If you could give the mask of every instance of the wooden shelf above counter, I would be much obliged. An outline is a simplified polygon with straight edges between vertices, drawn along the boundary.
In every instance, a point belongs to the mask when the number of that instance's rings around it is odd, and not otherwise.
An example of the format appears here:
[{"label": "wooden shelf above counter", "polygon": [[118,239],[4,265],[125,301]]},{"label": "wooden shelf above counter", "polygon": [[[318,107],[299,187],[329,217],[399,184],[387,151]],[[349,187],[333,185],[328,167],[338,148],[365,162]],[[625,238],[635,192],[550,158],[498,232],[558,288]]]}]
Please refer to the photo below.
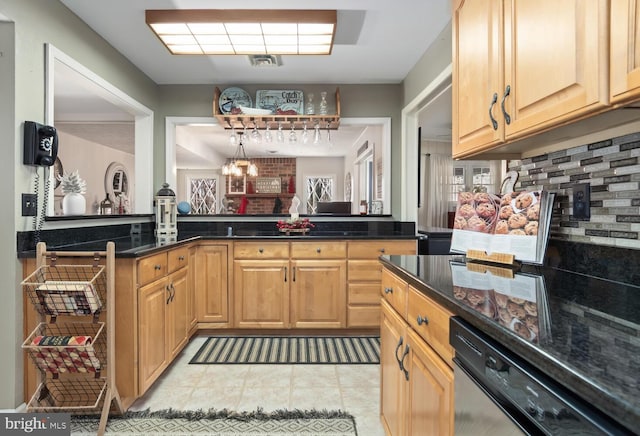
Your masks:
[{"label": "wooden shelf above counter", "polygon": [[250,128],[254,128],[254,122],[258,129],[266,129],[268,125],[270,129],[274,130],[278,129],[278,125],[281,123],[283,129],[291,129],[292,122],[295,129],[303,129],[306,121],[307,129],[313,130],[316,123],[319,123],[320,128],[325,130],[328,128],[332,130],[338,129],[340,122],[340,99],[339,88],[336,88],[335,97],[336,114],[314,115],[299,114],[297,115],[287,115],[269,114],[271,115],[221,114],[219,107],[219,101],[221,92],[219,88],[215,87],[214,91],[213,110],[214,116],[225,129],[230,129],[232,128],[241,129],[245,127]]}]

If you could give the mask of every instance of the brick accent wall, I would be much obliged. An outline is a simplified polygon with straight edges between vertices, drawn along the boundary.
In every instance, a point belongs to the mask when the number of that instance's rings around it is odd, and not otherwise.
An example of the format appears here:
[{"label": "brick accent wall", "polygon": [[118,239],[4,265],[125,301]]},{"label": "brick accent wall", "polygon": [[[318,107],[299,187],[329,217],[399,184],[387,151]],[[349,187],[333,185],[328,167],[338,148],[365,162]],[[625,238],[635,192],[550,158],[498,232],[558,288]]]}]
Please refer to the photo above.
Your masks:
[{"label": "brick accent wall", "polygon": [[[544,189],[557,193],[552,224],[551,238],[602,245],[640,249],[640,162],[640,132],[520,160],[509,161],[509,169],[519,171],[519,180],[515,188],[530,189]],[[590,184],[591,193],[590,202],[590,221],[581,221],[572,217],[573,197],[573,184]]]},{"label": "brick accent wall", "polygon": [[[252,160],[258,168],[258,177],[279,177],[281,182],[281,189],[282,195],[279,195],[282,205],[282,213],[287,214],[291,203],[292,194],[289,194],[289,183],[292,177],[295,184],[296,172],[296,158],[256,158]],[[249,202],[247,206],[247,214],[272,214],[277,194],[273,194],[268,196],[253,196],[248,192],[251,184],[255,193],[256,181],[256,177],[247,176],[245,190],[247,198]],[[231,196],[234,200],[236,209],[240,204],[242,196]],[[229,179],[227,178],[225,182],[225,192],[229,192]]]}]

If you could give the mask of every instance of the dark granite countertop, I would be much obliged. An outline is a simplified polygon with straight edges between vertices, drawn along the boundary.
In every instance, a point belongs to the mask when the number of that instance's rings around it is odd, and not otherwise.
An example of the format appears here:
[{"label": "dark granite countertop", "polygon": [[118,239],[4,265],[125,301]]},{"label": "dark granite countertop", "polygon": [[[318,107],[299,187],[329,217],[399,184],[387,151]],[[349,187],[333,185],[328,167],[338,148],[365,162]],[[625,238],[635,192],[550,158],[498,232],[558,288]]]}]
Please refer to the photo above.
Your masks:
[{"label": "dark granite countertop", "polygon": [[419,234],[434,237],[451,237],[453,229],[440,227],[434,227],[426,226],[428,227],[421,226],[423,227],[419,227],[418,232]]},{"label": "dark granite countertop", "polygon": [[[214,231],[179,232],[175,239],[171,241],[158,239],[151,233],[144,233],[107,239],[115,243],[116,257],[141,257],[185,244],[197,240],[273,240],[300,240],[305,241],[322,239],[327,240],[360,239],[364,240],[381,239],[417,239],[416,235],[399,232],[380,233],[375,231],[312,231],[307,236],[296,235],[286,236],[278,231],[250,230],[236,230],[231,236]],[[47,243],[47,251],[105,251],[106,239],[72,243],[52,244]],[[19,258],[35,257],[35,250],[24,250],[17,253]]]},{"label": "dark granite countertop", "polygon": [[383,256],[382,263],[414,286],[510,350],[577,395],[629,429],[640,430],[640,287],[548,267],[525,265],[514,275],[519,285],[514,287],[514,279],[502,278],[468,270],[463,257],[449,256]]}]

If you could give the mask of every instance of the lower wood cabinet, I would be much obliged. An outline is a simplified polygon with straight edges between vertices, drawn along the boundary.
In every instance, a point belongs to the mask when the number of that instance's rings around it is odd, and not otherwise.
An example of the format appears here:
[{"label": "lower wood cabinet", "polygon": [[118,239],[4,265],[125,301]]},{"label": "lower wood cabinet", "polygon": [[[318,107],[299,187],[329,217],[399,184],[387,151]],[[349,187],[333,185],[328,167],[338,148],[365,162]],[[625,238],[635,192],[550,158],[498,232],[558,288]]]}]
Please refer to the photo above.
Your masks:
[{"label": "lower wood cabinet", "polygon": [[[432,306],[420,306],[420,321],[415,323],[407,315],[406,305],[408,300],[410,306],[408,313],[413,314],[411,303],[414,299],[411,294],[420,292],[407,284],[401,285],[396,275],[396,289],[403,288],[408,289],[409,295],[404,300],[404,306],[400,307],[398,301],[394,306],[383,297],[381,313],[381,421],[387,435],[393,436],[406,435],[454,435],[453,421],[454,415],[453,370],[451,366],[451,356],[447,347],[439,343],[442,339],[441,333],[445,331],[448,342],[448,324],[450,313],[444,316],[445,310],[430,300]],[[413,329],[425,326],[425,331],[418,333]],[[436,349],[443,350],[441,355]]]},{"label": "lower wood cabinet", "polygon": [[[142,395],[162,373],[180,352],[189,339],[190,329],[188,295],[190,291],[188,283],[189,270],[188,266],[188,248],[183,247],[138,260],[138,277],[153,281],[138,288],[138,328],[137,332],[138,346],[138,394]],[[158,279],[151,271],[173,271]]]},{"label": "lower wood cabinet", "polygon": [[228,245],[223,244],[217,244],[201,243],[194,251],[195,261],[193,271],[193,280],[197,322],[204,328],[227,327],[230,321],[229,311]]},{"label": "lower wood cabinet", "polygon": [[289,328],[289,261],[284,259],[274,260],[234,260],[234,279],[235,327],[242,328]]},{"label": "lower wood cabinet", "polygon": [[291,262],[292,271],[291,290],[291,328],[342,328],[346,326],[346,260],[296,260]]}]

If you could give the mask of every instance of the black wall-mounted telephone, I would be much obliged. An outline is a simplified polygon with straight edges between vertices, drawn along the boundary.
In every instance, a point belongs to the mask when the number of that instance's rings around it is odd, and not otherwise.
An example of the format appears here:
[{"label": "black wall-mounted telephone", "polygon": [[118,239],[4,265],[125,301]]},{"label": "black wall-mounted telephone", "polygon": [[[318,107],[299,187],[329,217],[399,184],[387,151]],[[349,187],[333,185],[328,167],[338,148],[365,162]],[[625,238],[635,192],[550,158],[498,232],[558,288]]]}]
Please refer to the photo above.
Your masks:
[{"label": "black wall-mounted telephone", "polygon": [[41,124],[31,121],[24,121],[24,151],[23,162],[25,165],[42,166],[52,166],[56,159],[58,151],[58,136],[55,127]]}]

